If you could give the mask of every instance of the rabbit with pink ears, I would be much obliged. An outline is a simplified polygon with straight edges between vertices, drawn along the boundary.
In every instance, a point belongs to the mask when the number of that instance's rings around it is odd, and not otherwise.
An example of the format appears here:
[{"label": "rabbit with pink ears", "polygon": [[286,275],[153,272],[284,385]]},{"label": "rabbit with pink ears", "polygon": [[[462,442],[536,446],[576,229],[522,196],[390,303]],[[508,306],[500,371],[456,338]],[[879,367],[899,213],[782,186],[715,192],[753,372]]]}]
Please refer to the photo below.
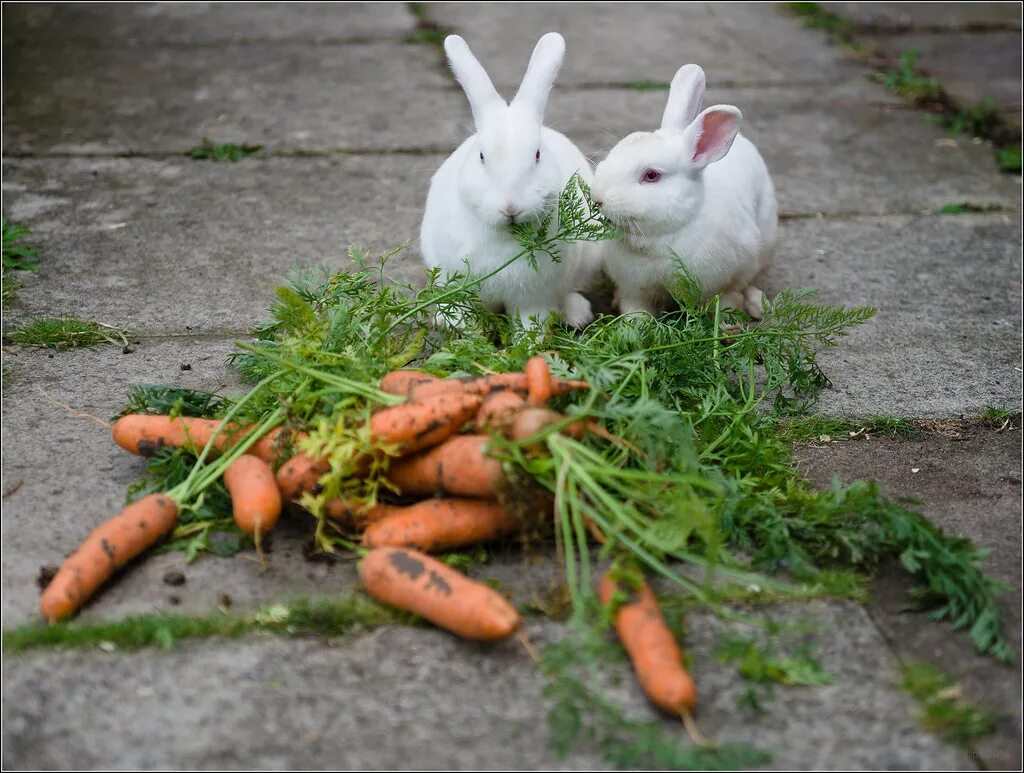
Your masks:
[{"label": "rabbit with pink ears", "polygon": [[700,111],[705,85],[704,72],[692,63],[681,68],[673,79],[660,130],[652,132],[636,132],[622,139],[596,168],[591,193],[602,212],[618,229],[622,238],[603,243],[604,269],[616,285],[616,304],[622,313],[645,311],[653,314],[670,306],[671,298],[665,287],[672,285],[680,260],[701,284],[706,299],[721,293],[723,305],[744,309],[758,320],[762,314],[762,292],[752,282],[771,262],[776,244],[777,206],[773,185],[763,159],[750,141],[738,134],[743,116],[736,107],[720,104]]},{"label": "rabbit with pink ears", "polygon": [[[558,33],[548,33],[538,41],[519,89],[511,103],[505,102],[463,39],[451,34],[443,43],[451,67],[469,102],[476,130],[443,163],[431,179],[421,230],[420,247],[425,264],[452,273],[465,271],[464,259],[473,275],[482,276],[497,269],[522,249],[507,226],[535,219],[555,202],[573,173],[579,172],[588,185],[593,175],[589,161],[566,136],[542,125],[546,104],[564,56],[565,40]],[[600,270],[601,250],[593,243],[565,244],[560,262],[538,253],[536,270],[522,258],[481,283],[480,298],[490,308],[518,316],[526,326],[534,315],[540,319],[557,310],[570,326],[581,327],[593,319],[589,301],[580,294]]]}]

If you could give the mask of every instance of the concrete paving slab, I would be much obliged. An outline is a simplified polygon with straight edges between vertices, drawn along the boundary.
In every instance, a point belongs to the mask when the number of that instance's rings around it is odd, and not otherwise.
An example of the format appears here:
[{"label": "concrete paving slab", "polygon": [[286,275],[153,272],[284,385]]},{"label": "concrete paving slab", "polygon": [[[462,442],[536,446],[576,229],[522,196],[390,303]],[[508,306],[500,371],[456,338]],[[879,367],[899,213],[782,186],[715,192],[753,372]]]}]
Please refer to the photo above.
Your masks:
[{"label": "concrete paving slab", "polygon": [[3,10],[3,46],[59,46],[146,47],[157,45],[197,46],[236,43],[299,41],[309,42],[359,40],[370,38],[402,38],[415,26],[415,18],[402,3],[303,3],[300,14],[290,3],[212,2],[180,3],[159,2],[114,5],[107,3],[6,3]]},{"label": "concrete paving slab", "polygon": [[[991,551],[982,564],[986,572],[1011,588],[1002,599],[1006,635],[1017,652],[1021,653],[1021,431],[1013,428],[1002,430],[945,423],[938,430],[900,441],[884,438],[832,443],[803,448],[798,454],[801,468],[810,479],[825,487],[834,473],[845,481],[868,478],[879,481],[893,498],[919,500],[916,508],[947,533],[968,537],[979,547]],[[927,624],[920,615],[904,613],[912,582],[900,568],[890,565],[879,574],[872,586],[868,612],[900,659],[933,662],[963,686],[966,695],[998,718],[997,733],[982,740],[975,746],[988,769],[1019,769],[1021,762],[1021,665],[1006,666],[978,654],[964,632],[955,632],[947,625]]]},{"label": "concrete paving slab", "polygon": [[925,2],[888,2],[882,3],[844,2],[840,3],[820,3],[824,10],[846,18],[860,26],[895,32],[911,29],[933,28],[947,30],[1000,27],[1021,29],[1021,10],[1019,4],[1008,2],[953,2],[947,3]]},{"label": "concrete paving slab", "polygon": [[1016,124],[1020,125],[1021,91],[1022,34],[1018,31],[984,33],[984,37],[970,33],[909,33],[896,36],[864,36],[863,41],[889,56],[895,64],[903,53],[912,50],[920,52],[915,62],[921,71],[936,79],[957,104],[967,107],[975,106],[985,99],[990,99],[1004,111],[1017,113]]},{"label": "concrete paving slab", "polygon": [[[4,162],[4,198],[9,217],[33,229],[32,239],[41,256],[39,271],[25,276],[18,313],[10,319],[68,314],[126,326],[140,334],[243,332],[265,318],[276,288],[294,268],[351,265],[345,250],[356,243],[376,254],[393,249],[405,241],[417,242],[427,185],[441,158],[434,156],[337,157],[247,160],[234,164],[175,159],[117,159],[17,160]],[[395,277],[405,280],[422,280],[418,251],[392,264]]]},{"label": "concrete paving slab", "polygon": [[838,348],[821,350],[818,360],[835,385],[823,394],[819,409],[825,414],[860,417],[878,414],[915,417],[953,417],[980,414],[988,405],[1019,411],[1021,390],[1020,221],[1016,217],[984,215],[795,220],[784,222],[777,259],[760,284],[770,295],[784,288],[807,287],[819,289],[818,302],[850,306],[874,305],[879,315],[840,341]]},{"label": "concrete paving slab", "polygon": [[[366,634],[345,637],[332,643],[255,636],[236,641],[187,643],[170,652],[106,653],[92,649],[4,658],[4,746],[9,769],[76,767],[298,768],[387,769],[608,769],[607,763],[581,748],[562,761],[552,753],[544,718],[543,679],[515,639],[496,645],[471,644],[430,628],[385,627]],[[808,607],[773,610],[774,619],[793,621],[812,613],[823,628],[806,638],[818,641],[823,664],[838,680],[825,688],[777,688],[765,715],[751,716],[736,708],[735,701],[743,687],[733,667],[718,663],[710,652],[722,627],[712,617],[692,615],[688,645],[704,698],[697,713],[703,730],[719,738],[770,748],[776,754],[768,769],[959,769],[965,762],[958,752],[914,726],[908,698],[894,688],[894,664],[867,617],[854,605],[821,603]],[[609,696],[637,718],[655,718],[624,662],[614,670]],[[554,622],[530,621],[527,634],[541,647],[561,637],[563,629]],[[662,718],[666,733],[685,741],[678,721]]]},{"label": "concrete paving slab", "polygon": [[563,85],[668,80],[682,64],[695,61],[716,74],[717,80],[738,83],[789,83],[798,75],[800,82],[828,82],[855,71],[854,65],[836,58],[819,32],[803,29],[771,3],[739,4],[730,8],[714,3],[527,3],[505,4],[481,3],[430,3],[426,17],[463,35],[494,81],[510,92],[519,85],[536,41],[548,31],[559,31],[566,39],[566,59],[557,81]]},{"label": "concrete paving slab", "polygon": [[[979,205],[1020,209],[1021,179],[1007,175],[998,176],[990,147],[965,139],[951,140],[942,129],[928,124],[920,112],[908,109],[876,85],[859,78],[822,86],[744,88],[721,86],[717,73],[708,70],[709,87],[703,104],[736,104],[744,114],[743,132],[758,146],[773,177],[782,213],[906,213],[938,208],[953,202],[970,201]],[[668,92],[659,90],[603,89],[577,90],[555,88],[546,116],[548,124],[573,139],[597,164],[621,138],[637,130],[651,131],[659,127]]]},{"label": "concrete paving slab", "polygon": [[460,137],[455,110],[462,100],[438,65],[436,50],[431,46],[396,43],[375,43],[329,46],[293,43],[270,46],[224,45],[183,50],[175,47],[123,48],[70,47],[56,57],[49,48],[33,47],[5,50],[4,154],[114,154],[181,153],[197,145],[204,136],[220,142],[306,149],[358,148],[382,151],[406,148],[454,147]]}]

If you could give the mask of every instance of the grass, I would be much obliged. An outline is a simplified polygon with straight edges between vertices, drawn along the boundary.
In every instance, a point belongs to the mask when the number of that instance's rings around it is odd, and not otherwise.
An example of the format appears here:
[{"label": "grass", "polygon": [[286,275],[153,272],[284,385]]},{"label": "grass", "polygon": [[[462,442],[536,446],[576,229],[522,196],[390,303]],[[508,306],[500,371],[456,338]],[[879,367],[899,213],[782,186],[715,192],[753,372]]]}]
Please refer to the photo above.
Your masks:
[{"label": "grass", "polygon": [[671,84],[663,81],[644,80],[628,83],[628,87],[638,91],[655,90],[666,90],[670,88]]},{"label": "grass", "polygon": [[948,741],[965,745],[995,730],[995,718],[979,709],[976,704],[963,695],[960,686],[955,684],[937,668],[929,664],[917,662],[901,664],[901,687],[915,699],[918,709],[919,721],[925,729],[938,734]]},{"label": "grass", "polygon": [[6,335],[5,340],[21,346],[66,350],[95,346],[100,344],[111,343],[118,345],[127,345],[126,332],[99,323],[71,318],[45,318],[35,320],[27,325]]},{"label": "grass", "polygon": [[414,620],[413,616],[392,611],[361,595],[348,597],[304,599],[285,604],[270,605],[253,614],[218,614],[205,617],[194,617],[163,615],[145,615],[98,623],[63,622],[57,624],[35,623],[4,631],[2,638],[3,652],[8,654],[43,648],[73,648],[111,646],[127,651],[156,646],[168,649],[185,640],[201,638],[235,638],[248,633],[262,631],[291,636],[337,636],[358,629],[367,629],[400,622],[408,623]]},{"label": "grass", "polygon": [[824,30],[845,47],[856,52],[861,52],[865,50],[863,45],[856,41],[855,36],[856,26],[850,21],[842,17],[824,10],[818,3],[810,2],[790,2],[782,4],[784,8],[801,20],[805,27]]},{"label": "grass", "polygon": [[2,286],[2,308],[6,309],[15,303],[21,286],[20,280],[14,275],[15,271],[35,271],[38,264],[38,255],[36,251],[20,243],[32,234],[29,229],[11,222],[5,217],[2,220],[2,275],[0,279]]},{"label": "grass", "polygon": [[257,153],[262,149],[262,145],[240,145],[233,143],[218,144],[204,137],[201,143],[193,148],[187,153],[191,158],[201,160],[211,160],[215,162],[238,162],[250,155]]},{"label": "grass", "polygon": [[411,44],[424,44],[434,46],[444,56],[443,47],[444,39],[454,31],[429,19],[427,4],[415,2],[407,3],[408,9],[416,19],[416,25],[413,31],[404,38],[404,42]]},{"label": "grass", "polygon": [[996,151],[996,156],[997,162],[1001,170],[1008,173],[1013,173],[1020,174],[1022,169],[1022,157],[1020,144],[1001,148]]},{"label": "grass", "polygon": [[894,70],[882,70],[874,74],[873,78],[890,90],[903,98],[921,105],[932,105],[941,99],[943,93],[941,87],[935,79],[926,76],[919,71],[916,64],[919,53],[917,50],[910,50],[903,53],[900,58],[899,67]]},{"label": "grass", "polygon": [[966,203],[953,203],[944,205],[938,210],[940,214],[957,214],[980,213],[998,211],[1002,209],[999,205],[978,205],[964,202]]},{"label": "grass", "polygon": [[899,417],[883,416],[875,416],[862,419],[849,419],[818,416],[809,416],[793,419],[787,419],[779,422],[778,429],[781,436],[792,443],[804,443],[821,441],[826,438],[830,441],[843,440],[855,437],[859,439],[871,436],[884,436],[911,437],[919,431],[912,420]]}]

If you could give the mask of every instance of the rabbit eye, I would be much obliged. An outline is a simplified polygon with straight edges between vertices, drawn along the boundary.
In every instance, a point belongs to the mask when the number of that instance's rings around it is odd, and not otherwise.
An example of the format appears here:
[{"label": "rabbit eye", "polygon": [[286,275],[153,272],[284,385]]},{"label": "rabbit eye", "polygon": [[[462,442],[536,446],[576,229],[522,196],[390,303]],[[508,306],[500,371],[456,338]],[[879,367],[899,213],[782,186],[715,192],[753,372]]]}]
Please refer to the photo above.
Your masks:
[{"label": "rabbit eye", "polygon": [[535,157],[535,162],[539,164],[540,158],[540,153],[539,148],[536,152]]},{"label": "rabbit eye", "polygon": [[482,164],[485,163],[484,155],[482,151],[481,151],[479,155],[480,160]]},{"label": "rabbit eye", "polygon": [[659,171],[652,169],[647,169],[643,174],[641,178],[641,183],[656,183],[661,179],[662,175]]}]

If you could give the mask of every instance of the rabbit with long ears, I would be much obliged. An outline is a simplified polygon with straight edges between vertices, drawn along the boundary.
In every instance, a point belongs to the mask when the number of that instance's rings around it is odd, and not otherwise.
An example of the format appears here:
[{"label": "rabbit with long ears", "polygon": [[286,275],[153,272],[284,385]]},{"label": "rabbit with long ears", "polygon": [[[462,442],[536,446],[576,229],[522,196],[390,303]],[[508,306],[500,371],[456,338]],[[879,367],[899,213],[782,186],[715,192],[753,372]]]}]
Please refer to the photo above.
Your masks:
[{"label": "rabbit with long ears", "polygon": [[672,300],[666,289],[677,275],[679,259],[699,281],[707,299],[721,293],[723,305],[746,309],[757,320],[762,316],[762,291],[751,283],[771,262],[776,244],[777,206],[773,185],[764,162],[753,143],[738,134],[743,116],[735,106],[716,105],[700,111],[706,82],[701,68],[692,64],[682,67],[674,76],[660,130],[635,133],[621,140],[596,169],[591,193],[604,215],[616,225],[622,237],[604,244],[604,269],[617,286],[616,301],[621,313],[664,310]]},{"label": "rabbit with long ears", "polygon": [[[522,249],[507,226],[532,220],[557,201],[557,197],[576,171],[589,183],[593,174],[588,161],[567,137],[542,125],[547,100],[564,57],[565,44],[561,35],[549,32],[538,41],[519,89],[511,103],[504,102],[485,71],[461,36],[447,36],[444,45],[450,65],[469,101],[476,131],[447,158],[431,179],[421,230],[421,250],[425,264],[452,273],[465,271],[465,260],[476,277],[494,271]],[[517,315],[528,325],[531,316],[545,317],[551,311],[560,311],[568,324],[579,328],[593,319],[589,302],[580,293],[600,270],[600,252],[594,244],[565,244],[560,263],[538,253],[536,271],[524,260],[517,261],[487,280],[480,287],[481,300],[490,308]]]}]

